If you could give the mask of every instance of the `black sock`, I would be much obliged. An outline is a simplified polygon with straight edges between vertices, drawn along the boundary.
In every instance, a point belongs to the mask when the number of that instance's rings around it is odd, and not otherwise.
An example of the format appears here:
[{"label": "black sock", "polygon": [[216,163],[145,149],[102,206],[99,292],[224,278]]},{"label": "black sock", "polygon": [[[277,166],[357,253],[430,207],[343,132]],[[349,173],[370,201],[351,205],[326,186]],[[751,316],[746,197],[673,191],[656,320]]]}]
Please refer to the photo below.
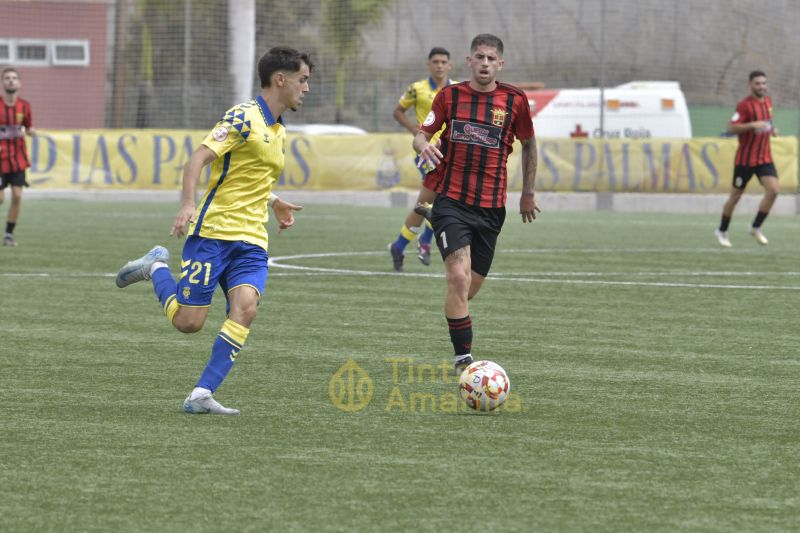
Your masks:
[{"label": "black sock", "polygon": [[16,225],[16,222],[7,222],[6,227],[6,234],[13,234],[13,231]]},{"label": "black sock", "polygon": [[731,218],[724,215],[721,218],[721,222],[719,227],[719,231],[723,232],[727,232]]},{"label": "black sock", "polygon": [[450,336],[455,352],[456,356],[471,354],[472,339],[473,335],[471,318],[468,314],[467,317],[455,319],[447,318]]},{"label": "black sock", "polygon": [[760,228],[764,221],[767,217],[769,213],[767,212],[759,211],[756,216],[752,224],[753,229],[754,228]]}]

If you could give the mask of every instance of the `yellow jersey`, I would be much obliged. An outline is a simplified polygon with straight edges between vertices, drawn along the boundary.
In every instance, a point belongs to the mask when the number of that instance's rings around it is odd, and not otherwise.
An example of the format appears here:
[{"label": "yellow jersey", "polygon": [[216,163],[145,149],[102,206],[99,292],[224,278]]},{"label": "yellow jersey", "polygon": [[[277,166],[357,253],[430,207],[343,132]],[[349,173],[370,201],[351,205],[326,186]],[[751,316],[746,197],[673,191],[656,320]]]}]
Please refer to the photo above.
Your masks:
[{"label": "yellow jersey", "polygon": [[[431,109],[433,101],[439,90],[432,77],[411,83],[400,99],[398,103],[405,111],[414,105],[417,124],[422,124]],[[456,83],[452,80],[448,79],[446,85]]]},{"label": "yellow jersey", "polygon": [[230,241],[244,241],[268,249],[268,235],[265,225],[268,218],[268,201],[274,183],[279,179],[284,167],[286,134],[282,121],[273,117],[264,99],[260,95],[255,99],[235,106],[226,112],[202,143],[219,157],[211,163],[211,173],[209,185],[195,213],[195,222],[190,225],[188,234],[202,237]]}]

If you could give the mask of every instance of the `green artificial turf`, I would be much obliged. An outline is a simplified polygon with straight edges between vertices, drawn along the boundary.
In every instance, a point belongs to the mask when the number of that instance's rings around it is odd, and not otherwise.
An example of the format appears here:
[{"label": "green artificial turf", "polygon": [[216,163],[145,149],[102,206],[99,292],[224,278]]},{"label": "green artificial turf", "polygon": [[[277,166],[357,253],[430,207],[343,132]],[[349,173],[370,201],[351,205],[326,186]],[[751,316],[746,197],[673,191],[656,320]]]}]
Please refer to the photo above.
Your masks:
[{"label": "green artificial turf", "polygon": [[[180,334],[167,323],[148,283],[117,289],[112,278],[121,265],[159,243],[169,246],[176,268],[182,243],[167,235],[178,205],[41,200],[26,202],[16,234],[20,247],[0,250],[0,530],[17,532],[324,531],[788,531],[800,524],[800,336],[800,242],[796,217],[770,217],[764,227],[771,244],[760,248],[745,231],[753,213],[737,213],[730,231],[734,249],[720,250],[712,234],[718,216],[547,212],[531,225],[522,225],[511,208],[490,277],[472,304],[475,356],[502,364],[512,381],[512,399],[498,413],[472,414],[455,402],[455,385],[438,367],[451,364],[451,348],[442,309],[445,285],[440,259],[426,269],[407,248],[406,275],[393,274],[386,244],[396,236],[404,210],[308,206],[290,231],[271,235],[271,270],[264,301],[238,362],[216,396],[223,404],[242,409],[240,417],[189,416],[180,407],[202,369],[224,314],[224,296],[218,292],[204,331],[193,335]],[[350,360],[357,368],[336,372]]]}]

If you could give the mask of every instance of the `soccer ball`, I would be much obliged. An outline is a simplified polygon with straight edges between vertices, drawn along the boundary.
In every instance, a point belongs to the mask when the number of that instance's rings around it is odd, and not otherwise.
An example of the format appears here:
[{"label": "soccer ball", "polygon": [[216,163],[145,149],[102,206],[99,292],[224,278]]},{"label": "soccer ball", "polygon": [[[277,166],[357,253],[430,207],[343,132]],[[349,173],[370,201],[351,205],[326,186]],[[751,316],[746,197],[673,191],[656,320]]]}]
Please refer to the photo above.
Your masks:
[{"label": "soccer ball", "polygon": [[510,381],[504,369],[499,365],[491,361],[483,360],[471,363],[461,374],[459,384],[460,396],[471,409],[482,411],[490,411],[502,405],[508,396],[510,389]]}]

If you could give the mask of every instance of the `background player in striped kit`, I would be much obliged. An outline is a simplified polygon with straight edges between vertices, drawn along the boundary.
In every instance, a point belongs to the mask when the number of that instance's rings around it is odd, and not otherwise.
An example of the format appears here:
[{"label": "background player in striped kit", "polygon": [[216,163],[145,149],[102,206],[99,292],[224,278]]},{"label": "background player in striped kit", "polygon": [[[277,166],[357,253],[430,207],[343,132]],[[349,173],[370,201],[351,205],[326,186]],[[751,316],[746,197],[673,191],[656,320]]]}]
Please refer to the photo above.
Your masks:
[{"label": "background player in striped kit", "polygon": [[3,88],[3,95],[0,107],[0,205],[4,200],[4,190],[11,185],[12,197],[9,209],[3,242],[3,246],[17,246],[16,240],[12,236],[20,213],[23,187],[28,185],[26,179],[26,170],[30,165],[24,135],[35,136],[35,130],[32,125],[32,115],[30,103],[17,95],[21,85],[19,74],[14,68],[6,68],[1,73]]},{"label": "background player in striped kit", "polygon": [[739,144],[736,155],[732,191],[723,208],[720,226],[714,231],[719,243],[722,247],[732,247],[727,231],[734,210],[744,191],[749,180],[755,173],[766,192],[760,204],[758,212],[750,227],[749,231],[759,244],[766,245],[768,241],[761,228],[778,195],[779,185],[777,173],[772,157],[770,138],[778,134],[772,123],[773,113],[772,102],[767,94],[767,78],[765,72],[756,70],[749,74],[750,95],[738,103],[736,111],[730,121],[728,131],[739,136]]}]

